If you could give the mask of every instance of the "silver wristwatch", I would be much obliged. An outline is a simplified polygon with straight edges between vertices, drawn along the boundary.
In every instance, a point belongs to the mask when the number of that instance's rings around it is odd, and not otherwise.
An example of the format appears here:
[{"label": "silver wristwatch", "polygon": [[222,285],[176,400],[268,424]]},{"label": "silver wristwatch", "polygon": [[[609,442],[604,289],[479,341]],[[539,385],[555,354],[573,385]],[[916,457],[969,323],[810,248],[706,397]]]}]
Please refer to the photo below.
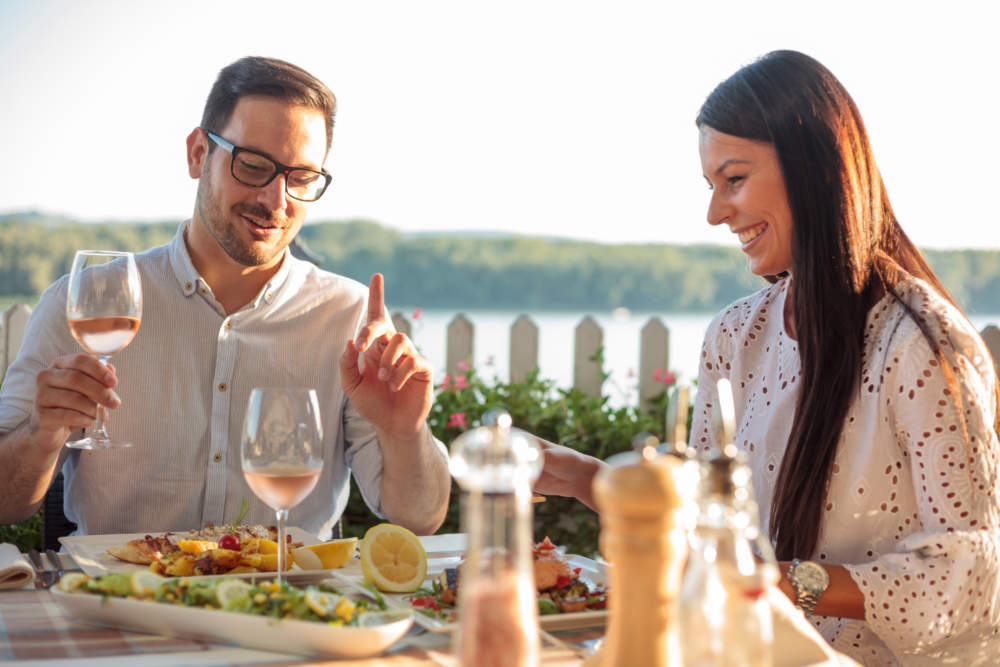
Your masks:
[{"label": "silver wristwatch", "polygon": [[820,597],[829,585],[829,576],[824,567],[814,562],[795,559],[789,568],[786,576],[796,592],[795,604],[806,613],[811,613],[816,606]]}]

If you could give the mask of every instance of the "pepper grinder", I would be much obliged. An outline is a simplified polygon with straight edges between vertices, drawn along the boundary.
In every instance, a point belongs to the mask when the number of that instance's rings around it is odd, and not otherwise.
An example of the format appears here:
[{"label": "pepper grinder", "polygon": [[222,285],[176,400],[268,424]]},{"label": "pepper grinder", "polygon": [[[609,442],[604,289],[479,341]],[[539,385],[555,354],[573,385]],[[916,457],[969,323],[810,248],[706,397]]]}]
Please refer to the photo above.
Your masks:
[{"label": "pepper grinder", "polygon": [[676,631],[677,619],[676,603],[687,546],[684,517],[690,470],[680,457],[659,455],[654,445],[648,444],[637,451],[616,455],[608,460],[609,465],[596,476],[593,485],[595,498],[601,517],[601,551],[611,564],[608,594],[609,619],[606,637],[600,649],[584,663],[587,667],[614,667],[622,665],[641,665],[651,667],[671,667],[682,664]]}]

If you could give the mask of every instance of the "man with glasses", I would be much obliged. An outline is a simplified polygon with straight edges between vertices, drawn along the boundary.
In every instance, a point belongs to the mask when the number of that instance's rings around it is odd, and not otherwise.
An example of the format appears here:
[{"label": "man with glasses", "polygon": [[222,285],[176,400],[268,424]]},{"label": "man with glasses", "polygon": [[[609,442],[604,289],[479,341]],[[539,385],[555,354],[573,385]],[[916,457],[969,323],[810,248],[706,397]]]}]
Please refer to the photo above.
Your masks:
[{"label": "man with glasses", "polygon": [[[240,435],[249,393],[255,386],[315,387],[321,403],[324,469],[315,490],[290,513],[289,522],[323,538],[329,537],[346,505],[352,473],[368,505],[380,515],[420,533],[433,533],[444,519],[450,488],[446,454],[425,423],[432,401],[431,369],[406,336],[394,332],[384,307],[382,276],[374,275],[368,288],[293,257],[288,248],[303,224],[311,203],[323,196],[332,179],[324,167],[332,139],[335,98],[326,86],[302,69],[277,59],[243,58],[222,70],[209,95],[201,122],[187,137],[188,172],[199,184],[192,218],[181,225],[172,242],[137,255],[144,295],[143,319],[137,337],[106,367],[81,351],[69,332],[65,315],[66,278],[56,282],[42,297],[29,322],[25,342],[0,391],[0,522],[18,522],[36,511],[55,473],[64,471],[67,515],[81,534],[148,532],[185,529],[233,521],[244,499],[251,509],[244,522],[271,523],[274,515],[247,487],[240,466]],[[135,444],[130,449],[83,451],[63,448],[71,433],[92,423],[97,404],[109,406],[114,434]]]}]

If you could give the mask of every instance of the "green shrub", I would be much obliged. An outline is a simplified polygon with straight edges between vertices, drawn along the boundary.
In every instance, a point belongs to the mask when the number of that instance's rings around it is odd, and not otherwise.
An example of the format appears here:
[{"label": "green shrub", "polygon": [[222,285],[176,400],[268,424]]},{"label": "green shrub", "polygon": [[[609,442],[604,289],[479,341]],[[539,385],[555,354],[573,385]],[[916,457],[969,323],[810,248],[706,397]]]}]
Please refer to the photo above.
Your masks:
[{"label": "green shrub", "polygon": [[12,543],[22,552],[32,548],[40,549],[42,545],[42,512],[40,511],[27,520],[19,524],[11,525],[0,525],[0,543]]},{"label": "green shrub", "polygon": [[[600,459],[631,449],[631,440],[637,433],[648,432],[663,440],[668,386],[673,383],[673,374],[660,372],[665,388],[652,402],[649,411],[632,406],[616,407],[609,404],[609,396],[591,397],[576,389],[557,389],[553,381],[540,378],[536,369],[520,382],[484,381],[473,368],[467,366],[464,375],[445,378],[437,388],[435,400],[428,421],[434,435],[448,445],[464,431],[477,425],[483,413],[492,407],[503,407],[511,414],[514,425],[544,439],[567,446]],[[534,504],[534,535],[537,542],[548,535],[554,543],[566,546],[569,552],[587,555],[596,554],[599,525],[597,515],[575,499],[549,496],[546,502]],[[378,520],[368,509],[355,487],[343,519],[345,536],[360,536]],[[453,483],[451,502],[445,522],[439,532],[457,532],[459,528],[458,510],[460,491]],[[603,363],[603,355],[599,352],[592,360]]]}]

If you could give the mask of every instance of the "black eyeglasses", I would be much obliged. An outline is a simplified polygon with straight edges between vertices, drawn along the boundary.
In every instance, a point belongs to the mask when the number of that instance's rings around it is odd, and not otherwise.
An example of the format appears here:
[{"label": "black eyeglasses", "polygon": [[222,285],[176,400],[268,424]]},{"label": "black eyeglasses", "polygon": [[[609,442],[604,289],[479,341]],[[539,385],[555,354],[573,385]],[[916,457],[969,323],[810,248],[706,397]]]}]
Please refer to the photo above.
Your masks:
[{"label": "black eyeglasses", "polygon": [[263,154],[237,146],[208,130],[201,128],[212,141],[231,153],[231,174],[238,182],[255,187],[263,187],[269,184],[279,173],[285,175],[285,190],[288,195],[297,200],[311,202],[319,199],[332,181],[332,176],[324,170],[318,171],[306,168],[287,166]]}]

